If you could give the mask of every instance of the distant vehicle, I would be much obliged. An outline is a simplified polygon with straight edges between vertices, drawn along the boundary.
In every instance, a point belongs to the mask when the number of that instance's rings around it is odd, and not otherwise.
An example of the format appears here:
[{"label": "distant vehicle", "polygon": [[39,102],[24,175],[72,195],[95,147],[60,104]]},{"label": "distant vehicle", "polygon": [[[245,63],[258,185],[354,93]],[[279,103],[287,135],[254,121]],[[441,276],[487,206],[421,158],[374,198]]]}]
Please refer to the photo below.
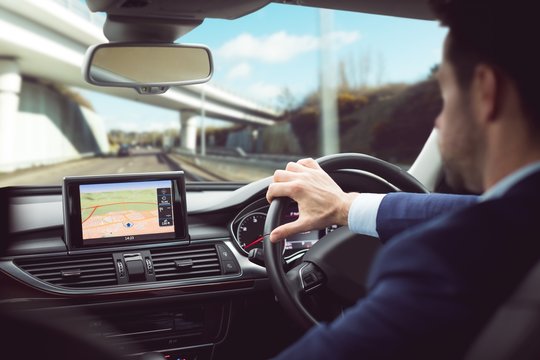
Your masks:
[{"label": "distant vehicle", "polygon": [[119,148],[117,154],[117,156],[129,156],[130,154],[130,150],[129,145],[125,144],[121,144]]}]

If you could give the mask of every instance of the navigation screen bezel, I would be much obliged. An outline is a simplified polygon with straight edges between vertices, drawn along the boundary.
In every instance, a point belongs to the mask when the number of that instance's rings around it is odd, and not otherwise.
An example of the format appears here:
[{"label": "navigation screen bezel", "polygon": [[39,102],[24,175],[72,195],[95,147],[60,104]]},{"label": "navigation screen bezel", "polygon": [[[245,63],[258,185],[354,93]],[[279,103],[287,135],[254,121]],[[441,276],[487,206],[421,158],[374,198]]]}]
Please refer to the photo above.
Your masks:
[{"label": "navigation screen bezel", "polygon": [[[183,171],[173,171],[169,172],[128,174],[96,175],[86,176],[69,176],[64,178],[62,189],[64,217],[64,233],[67,246],[70,251],[79,249],[114,246],[128,246],[134,244],[142,244],[168,242],[189,243],[189,236],[187,222],[185,180]],[[133,183],[155,181],[165,181],[171,181],[171,193],[172,214],[174,231],[166,233],[150,234],[144,234],[126,237],[122,236],[87,239],[83,240],[81,200],[80,189],[81,185],[89,185]]]}]

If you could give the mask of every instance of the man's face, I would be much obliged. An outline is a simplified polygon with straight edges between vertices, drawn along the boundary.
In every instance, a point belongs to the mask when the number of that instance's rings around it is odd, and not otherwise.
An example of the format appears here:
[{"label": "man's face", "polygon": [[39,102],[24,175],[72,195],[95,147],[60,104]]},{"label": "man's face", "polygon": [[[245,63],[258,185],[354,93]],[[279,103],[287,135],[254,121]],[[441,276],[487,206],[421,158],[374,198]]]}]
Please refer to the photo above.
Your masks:
[{"label": "man's face", "polygon": [[439,131],[439,146],[447,183],[454,189],[458,191],[466,190],[477,193],[482,192],[481,169],[479,160],[479,152],[481,141],[471,105],[471,95],[469,91],[458,84],[453,64],[448,60],[448,46],[451,39],[447,37],[443,56],[443,60],[438,73],[438,78],[443,100],[443,108],[436,120],[435,126]]}]

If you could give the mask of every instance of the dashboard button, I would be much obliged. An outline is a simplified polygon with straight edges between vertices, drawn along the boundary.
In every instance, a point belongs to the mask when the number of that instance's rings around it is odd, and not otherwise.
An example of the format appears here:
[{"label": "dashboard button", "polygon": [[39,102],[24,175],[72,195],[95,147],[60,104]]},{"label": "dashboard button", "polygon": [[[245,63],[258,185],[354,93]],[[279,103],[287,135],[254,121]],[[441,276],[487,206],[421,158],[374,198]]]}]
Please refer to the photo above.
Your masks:
[{"label": "dashboard button", "polygon": [[317,266],[312,263],[308,263],[307,265],[300,270],[302,280],[302,284],[305,291],[308,292],[320,286],[324,282],[325,278],[324,274]]},{"label": "dashboard button", "polygon": [[224,260],[232,260],[233,256],[231,252],[227,246],[220,244],[218,244],[217,247],[218,253],[221,259]]},{"label": "dashboard button", "polygon": [[146,257],[145,260],[147,273],[149,274],[153,274],[153,265],[151,260],[149,259],[151,258]]},{"label": "dashboard button", "polygon": [[123,262],[121,260],[117,260],[118,275],[121,277],[124,277],[125,275],[125,270]]},{"label": "dashboard button", "polygon": [[223,267],[224,274],[227,274],[238,273],[239,271],[237,264],[234,261],[230,260],[225,260],[222,265]]}]

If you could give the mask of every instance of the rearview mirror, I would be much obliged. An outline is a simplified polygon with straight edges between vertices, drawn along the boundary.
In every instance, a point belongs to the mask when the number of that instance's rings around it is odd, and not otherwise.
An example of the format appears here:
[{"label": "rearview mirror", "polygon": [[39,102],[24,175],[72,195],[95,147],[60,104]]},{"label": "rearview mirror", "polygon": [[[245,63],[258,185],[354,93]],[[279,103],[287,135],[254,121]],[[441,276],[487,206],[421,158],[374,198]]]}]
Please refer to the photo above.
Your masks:
[{"label": "rearview mirror", "polygon": [[212,57],[209,49],[203,46],[171,44],[125,43],[110,43],[91,46],[86,53],[83,69],[83,76],[87,82],[98,86],[125,87],[133,88],[142,94],[162,94],[172,86],[202,83],[209,80],[213,71]]}]

